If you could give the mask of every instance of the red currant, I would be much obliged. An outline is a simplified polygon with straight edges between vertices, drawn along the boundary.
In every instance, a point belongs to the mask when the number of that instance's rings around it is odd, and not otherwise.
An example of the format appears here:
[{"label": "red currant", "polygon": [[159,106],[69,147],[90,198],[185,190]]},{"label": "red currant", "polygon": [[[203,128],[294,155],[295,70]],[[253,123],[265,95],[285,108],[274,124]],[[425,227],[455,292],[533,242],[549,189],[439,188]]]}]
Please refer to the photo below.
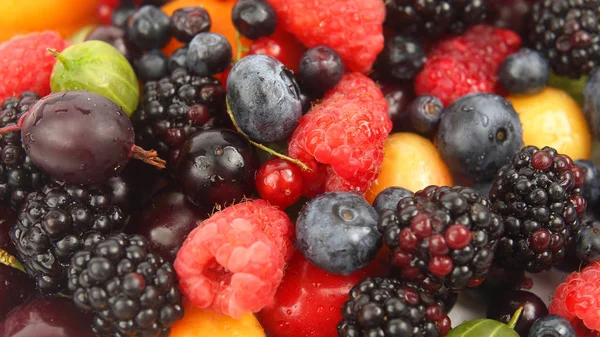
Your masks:
[{"label": "red currant", "polygon": [[249,54],[262,54],[274,57],[281,62],[284,63],[286,58],[285,51],[281,43],[277,40],[270,38],[266,37],[255,40],[250,46],[249,49]]},{"label": "red currant", "polygon": [[259,193],[262,198],[268,201],[272,204],[283,209],[297,202],[300,198],[302,194],[303,184],[300,168],[288,161],[279,158],[275,158],[264,163],[257,172],[256,177],[256,185]]}]

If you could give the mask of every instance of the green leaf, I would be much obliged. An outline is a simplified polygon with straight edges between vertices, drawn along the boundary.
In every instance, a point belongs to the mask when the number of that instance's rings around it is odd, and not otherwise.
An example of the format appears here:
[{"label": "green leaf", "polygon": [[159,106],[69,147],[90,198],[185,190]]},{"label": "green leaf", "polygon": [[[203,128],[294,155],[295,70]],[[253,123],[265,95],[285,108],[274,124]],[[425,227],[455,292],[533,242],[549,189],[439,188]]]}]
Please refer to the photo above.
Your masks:
[{"label": "green leaf", "polygon": [[128,116],[132,114],[139,102],[139,86],[137,78],[133,69],[128,61],[119,51],[109,44],[101,41],[87,41],[67,47],[60,55],[54,51],[48,50],[58,58],[51,76],[51,88],[53,92],[61,92],[79,90],[86,90],[104,96],[120,106]]},{"label": "green leaf", "polygon": [[501,322],[490,319],[478,319],[476,320],[468,321],[451,330],[445,337],[519,337],[519,334],[517,333],[507,325]]},{"label": "green leaf", "polygon": [[572,97],[581,105],[583,100],[582,93],[583,88],[587,82],[589,76],[583,76],[578,79],[573,79],[571,78],[558,76],[551,72],[549,79],[549,85],[555,88],[561,89],[565,91]]}]

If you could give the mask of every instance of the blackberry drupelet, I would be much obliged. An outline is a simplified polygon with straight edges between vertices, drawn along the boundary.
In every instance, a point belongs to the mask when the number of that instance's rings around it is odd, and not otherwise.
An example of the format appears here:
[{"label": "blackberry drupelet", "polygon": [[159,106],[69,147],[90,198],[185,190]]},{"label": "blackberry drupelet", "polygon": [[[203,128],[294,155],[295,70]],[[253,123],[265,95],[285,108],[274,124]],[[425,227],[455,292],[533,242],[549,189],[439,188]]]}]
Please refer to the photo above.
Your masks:
[{"label": "blackberry drupelet", "polygon": [[386,2],[386,7],[387,13],[386,20],[386,24],[392,27],[401,33],[422,37],[434,39],[446,34],[452,34],[457,35],[463,33],[467,27],[484,22],[488,16],[490,4],[492,0],[431,0],[427,1],[417,0],[391,0]]},{"label": "blackberry drupelet", "polygon": [[103,187],[72,185],[56,182],[50,182],[40,189],[29,194],[17,218],[17,222],[10,230],[11,239],[16,247],[19,259],[23,262],[26,272],[32,277],[36,279],[37,286],[43,294],[56,293],[62,291],[66,286],[67,269],[71,261],[71,256],[83,246],[85,233],[92,230],[102,233],[108,233],[124,228],[126,215],[114,200],[120,196],[114,193],[109,187]]},{"label": "blackberry drupelet", "polygon": [[157,81],[145,82],[143,92],[143,98],[139,107],[133,114],[132,119],[135,128],[136,144],[143,147],[152,148],[157,150],[161,158],[165,158],[170,164],[174,163],[179,148],[189,136],[199,130],[210,128],[214,125],[216,117],[225,115],[225,92],[217,79],[210,77],[201,77],[188,74],[185,69],[177,68],[169,76]]},{"label": "blackberry drupelet", "polygon": [[396,279],[377,277],[364,279],[352,288],[349,294],[349,299],[342,307],[342,319],[338,325],[338,336],[343,337],[368,336],[391,337],[401,336],[408,337],[436,337],[446,335],[451,327],[450,319],[436,299],[429,296],[423,296],[422,292],[413,287],[405,285]]},{"label": "blackberry drupelet", "polygon": [[527,146],[516,155],[513,160],[500,169],[496,176],[490,194],[493,209],[503,217],[505,232],[503,238],[499,241],[495,261],[499,266],[509,269],[523,269],[534,273],[550,268],[563,260],[567,247],[581,227],[581,219],[586,209],[586,201],[580,194],[580,188],[584,181],[584,174],[582,169],[576,166],[568,156],[557,153],[555,149],[549,147],[539,148],[532,146]]},{"label": "blackberry drupelet", "polygon": [[148,240],[140,235],[127,235],[123,233],[116,233],[104,237],[95,231],[86,236],[84,249],[75,253],[68,271],[68,286],[73,295],[75,305],[85,311],[94,313],[92,328],[97,337],[107,337],[168,336],[172,325],[183,317],[182,297],[179,290],[176,276],[172,265],[150,250]]},{"label": "blackberry drupelet", "polygon": [[[49,178],[33,164],[22,146],[21,135],[20,130],[3,134],[0,138],[0,202],[9,204],[13,209],[18,210],[25,200],[29,193],[43,186]],[[39,98],[37,94],[30,92],[24,92],[20,98],[10,98],[5,101],[0,112],[0,127],[4,127],[11,124],[16,124],[18,120]]]},{"label": "blackberry drupelet", "polygon": [[490,202],[471,188],[457,186],[453,187],[444,187],[430,186],[410,197],[401,199],[396,210],[387,210],[379,219],[378,229],[383,233],[384,242],[391,250],[390,259],[393,265],[399,268],[401,277],[433,293],[437,292],[445,287],[452,292],[458,292],[467,286],[475,286],[483,281],[493,260],[497,243],[503,232],[503,223],[501,217],[490,210]]},{"label": "blackberry drupelet", "polygon": [[533,5],[531,24],[528,37],[532,46],[547,57],[553,71],[558,75],[578,78],[582,75],[587,75],[600,64],[600,0],[588,0],[584,1],[568,0],[540,0]]}]

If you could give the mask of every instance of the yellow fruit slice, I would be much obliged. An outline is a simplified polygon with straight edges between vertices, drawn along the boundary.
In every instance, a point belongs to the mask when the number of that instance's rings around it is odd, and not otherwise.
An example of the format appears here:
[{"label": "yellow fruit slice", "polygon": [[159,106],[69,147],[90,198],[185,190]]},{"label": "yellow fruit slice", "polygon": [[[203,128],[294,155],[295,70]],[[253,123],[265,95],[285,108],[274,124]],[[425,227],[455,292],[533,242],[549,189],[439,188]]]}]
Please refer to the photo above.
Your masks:
[{"label": "yellow fruit slice", "polygon": [[418,135],[411,133],[396,133],[389,136],[385,146],[385,153],[379,176],[365,196],[368,201],[372,203],[379,192],[388,187],[397,186],[405,188],[414,192],[418,191],[430,185],[447,186],[452,186],[452,177],[448,168],[441,158],[433,143],[427,139]]},{"label": "yellow fruit slice", "polygon": [[592,137],[584,115],[580,107],[575,100],[564,91],[554,88],[548,87],[539,93],[525,96],[511,96],[507,97],[519,115],[523,129],[523,138],[525,145],[533,145],[539,147],[549,146],[554,148],[560,153],[570,156],[574,160],[590,158]]},{"label": "yellow fruit slice", "polygon": [[188,302],[184,308],[184,318],[173,326],[170,337],[265,337],[265,334],[260,324],[253,314],[248,314],[237,320],[230,317],[221,315],[207,310],[196,308]]}]

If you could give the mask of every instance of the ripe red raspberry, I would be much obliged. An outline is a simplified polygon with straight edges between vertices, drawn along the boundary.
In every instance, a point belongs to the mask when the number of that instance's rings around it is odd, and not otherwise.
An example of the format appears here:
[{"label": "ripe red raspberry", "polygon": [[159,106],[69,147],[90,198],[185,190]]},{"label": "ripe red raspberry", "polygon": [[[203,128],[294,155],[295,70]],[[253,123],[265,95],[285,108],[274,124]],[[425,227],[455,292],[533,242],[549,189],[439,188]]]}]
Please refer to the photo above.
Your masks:
[{"label": "ripe red raspberry", "polygon": [[178,253],[174,266],[180,281],[180,290],[196,306],[202,308],[210,308],[220,313],[238,318],[247,312],[256,312],[273,302],[274,296],[283,276],[283,269],[293,253],[293,225],[287,215],[264,200],[254,200],[234,205],[214,214],[191,232]]},{"label": "ripe red raspberry", "polygon": [[0,101],[4,101],[11,97],[20,97],[23,92],[30,91],[35,92],[43,97],[50,93],[50,76],[54,65],[56,61],[55,57],[46,50],[46,48],[54,48],[60,52],[70,44],[57,34],[57,33],[50,31],[39,33],[33,33],[25,35],[16,36],[0,45],[0,85]]},{"label": "ripe red raspberry", "polygon": [[571,322],[576,329],[578,337],[595,337],[600,336],[600,289],[597,284],[600,284],[600,263],[596,263],[587,267],[580,272],[571,274],[566,281],[559,285],[556,290],[552,301],[549,308],[550,313],[562,316]]},{"label": "ripe red raspberry", "polygon": [[462,36],[446,39],[434,45],[428,56],[428,60],[423,69],[415,79],[415,90],[418,95],[429,94],[437,96],[445,105],[449,105],[455,100],[467,94],[475,92],[498,92],[497,81],[498,70],[505,58],[519,49],[521,45],[521,39],[517,34],[509,30],[501,29],[485,25],[478,25],[470,28]]},{"label": "ripe red raspberry", "polygon": [[337,86],[325,95],[324,99],[299,121],[299,125],[290,139],[288,152],[291,157],[301,160],[311,168],[313,172],[304,172],[305,194],[311,196],[327,191],[356,191],[363,194],[378,175],[383,156],[384,144],[392,127],[392,123],[387,113],[388,105],[381,92],[371,79],[359,73],[351,73],[344,76]]},{"label": "ripe red raspberry", "polygon": [[384,41],[383,34],[383,24],[385,17],[385,2],[380,0],[333,0],[329,1],[313,0],[267,0],[277,12],[278,23],[286,30],[290,32],[308,48],[324,45],[333,49],[339,54],[347,68],[353,71],[363,73],[369,71],[378,54],[383,48]]}]

